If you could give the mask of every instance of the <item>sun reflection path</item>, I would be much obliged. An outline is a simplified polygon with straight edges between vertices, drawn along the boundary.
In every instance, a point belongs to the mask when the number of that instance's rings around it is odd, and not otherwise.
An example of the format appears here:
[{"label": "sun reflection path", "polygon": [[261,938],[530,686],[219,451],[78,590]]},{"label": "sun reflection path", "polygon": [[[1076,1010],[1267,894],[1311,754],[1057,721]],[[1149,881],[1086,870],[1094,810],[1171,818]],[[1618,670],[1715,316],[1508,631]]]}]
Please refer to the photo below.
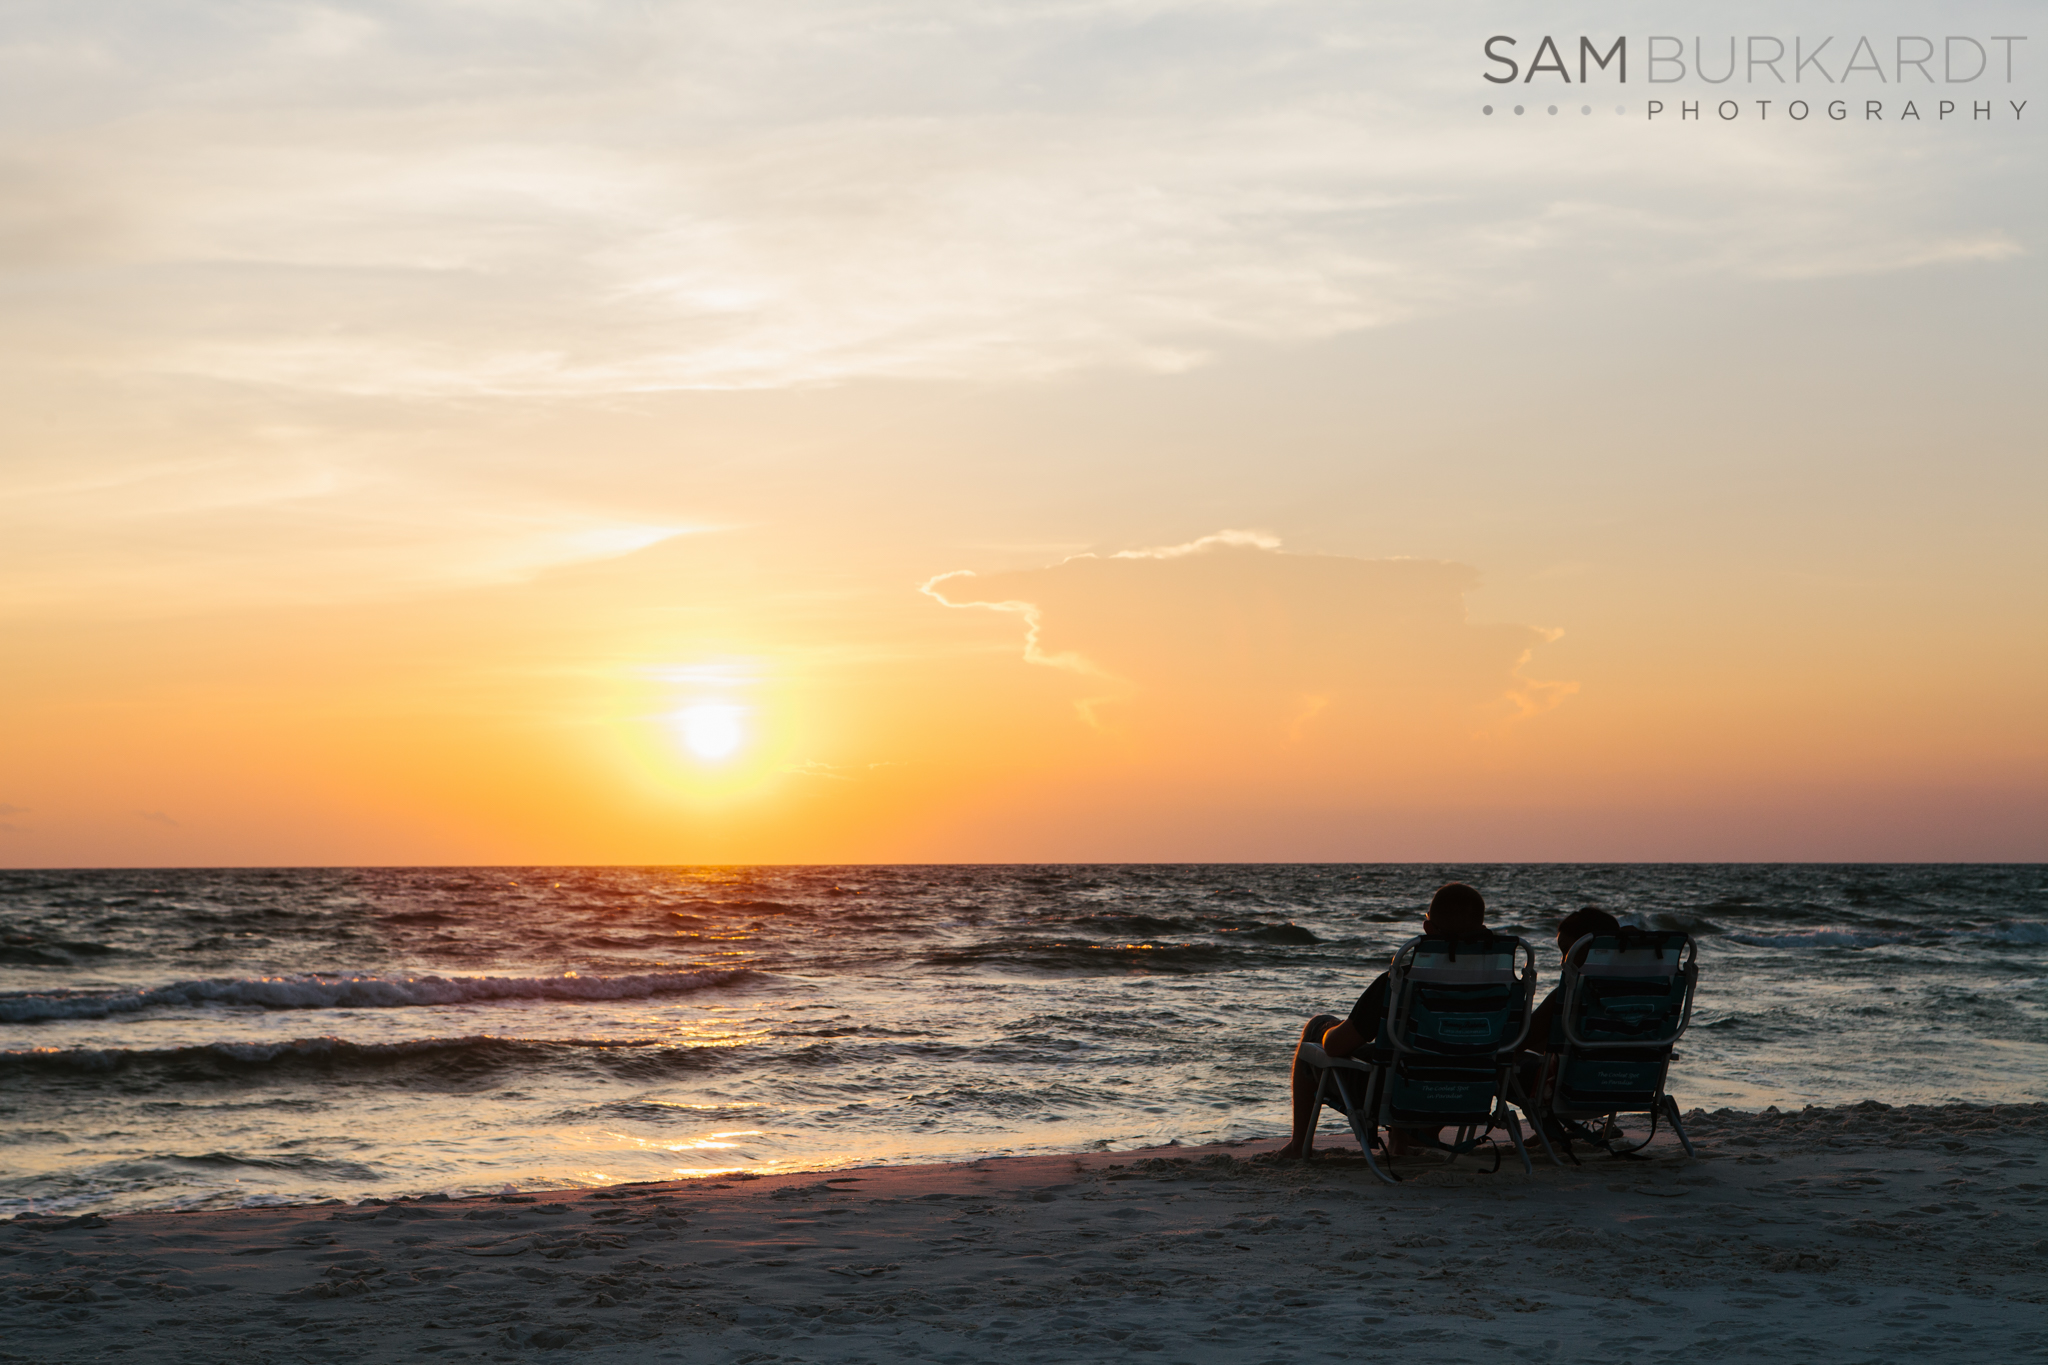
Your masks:
[{"label": "sun reflection path", "polygon": [[[741,1144],[733,1139],[765,1136],[764,1130],[733,1130],[680,1141],[656,1141],[614,1131],[602,1131],[597,1135],[640,1150],[672,1153],[721,1152],[738,1148]],[[669,1176],[680,1178],[698,1178],[744,1174],[751,1176],[777,1173],[788,1163],[771,1161],[749,1165],[678,1166],[669,1169]],[[577,1175],[588,1183],[599,1185],[617,1183],[620,1178],[606,1171],[586,1170]]]}]

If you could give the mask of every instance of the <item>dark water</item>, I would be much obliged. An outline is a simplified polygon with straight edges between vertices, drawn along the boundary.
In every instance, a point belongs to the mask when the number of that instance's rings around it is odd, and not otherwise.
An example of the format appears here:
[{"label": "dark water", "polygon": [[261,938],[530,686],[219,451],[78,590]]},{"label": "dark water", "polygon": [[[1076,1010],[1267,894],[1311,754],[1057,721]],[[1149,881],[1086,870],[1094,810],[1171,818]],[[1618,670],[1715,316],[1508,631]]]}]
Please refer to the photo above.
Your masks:
[{"label": "dark water", "polygon": [[2048,1098],[2048,870],[2038,866],[1265,866],[430,869],[0,872],[0,1217],[21,1208],[175,1207],[628,1180],[738,1168],[781,1169],[1241,1137],[1281,1130],[1285,1057],[1305,1015],[1344,1008],[1407,936],[1434,886],[1458,876],[1487,892],[1496,925],[1527,934],[1553,973],[1552,926],[1580,904],[1699,935],[1704,984],[1671,1088],[1687,1106]]}]

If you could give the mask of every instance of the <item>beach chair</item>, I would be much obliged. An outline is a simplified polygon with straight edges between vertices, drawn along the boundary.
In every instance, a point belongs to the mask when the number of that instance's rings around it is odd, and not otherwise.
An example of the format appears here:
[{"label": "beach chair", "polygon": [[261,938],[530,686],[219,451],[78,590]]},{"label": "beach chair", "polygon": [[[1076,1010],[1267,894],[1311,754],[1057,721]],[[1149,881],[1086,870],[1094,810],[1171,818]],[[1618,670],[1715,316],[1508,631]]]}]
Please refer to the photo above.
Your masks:
[{"label": "beach chair", "polygon": [[[1505,1127],[1526,1170],[1532,1170],[1516,1117],[1506,1100],[1513,1055],[1527,1035],[1537,979],[1532,948],[1518,937],[1484,934],[1458,939],[1424,936],[1404,945],[1395,955],[1388,979],[1387,1012],[1374,1042],[1348,1059],[1333,1058],[1312,1041],[1301,1044],[1301,1058],[1317,1072],[1316,1116],[1326,1104],[1346,1118],[1374,1174],[1391,1183],[1401,1178],[1392,1171],[1393,1142],[1382,1142],[1382,1134],[1400,1133],[1407,1145],[1445,1151],[1453,1159],[1486,1143],[1494,1145],[1496,1170],[1500,1151],[1490,1134]],[[1313,1119],[1303,1157],[1313,1157]],[[1446,1128],[1456,1133],[1447,1143],[1438,1134]]]},{"label": "beach chair", "polygon": [[[1695,1153],[1682,1127],[1676,1102],[1664,1089],[1673,1048],[1689,1024],[1697,978],[1696,945],[1684,932],[1626,928],[1618,935],[1587,935],[1568,949],[1561,984],[1563,1000],[1532,1091],[1523,1092],[1518,1081],[1514,1096],[1553,1162],[1562,1165],[1552,1142],[1553,1133],[1562,1139],[1566,1155],[1578,1161],[1570,1146],[1574,1139],[1618,1156],[1638,1151],[1654,1137],[1660,1121],[1668,1123],[1689,1157]],[[1627,1115],[1643,1120],[1630,1131],[1619,1121]]]}]

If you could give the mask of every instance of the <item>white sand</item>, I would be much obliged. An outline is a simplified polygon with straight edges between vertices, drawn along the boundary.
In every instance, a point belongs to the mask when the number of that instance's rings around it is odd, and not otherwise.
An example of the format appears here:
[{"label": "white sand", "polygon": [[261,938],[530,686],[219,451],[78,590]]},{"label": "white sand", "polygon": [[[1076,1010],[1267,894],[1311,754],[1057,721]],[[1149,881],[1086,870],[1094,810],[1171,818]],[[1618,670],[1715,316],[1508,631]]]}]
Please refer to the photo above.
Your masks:
[{"label": "white sand", "polygon": [[2048,1189],[2038,1165],[2048,1141],[2048,1106],[1901,1108],[1863,1106],[1782,1115],[1692,1115],[1699,1162],[1660,1142],[1644,1160],[1589,1158],[1581,1168],[1491,1174],[1417,1160],[1411,1183],[1389,1190],[1353,1156],[1285,1164],[1241,1158],[1277,1144],[1077,1157],[1046,1157],[543,1194],[537,1203],[482,1200],[229,1211],[0,1224],[0,1361],[281,1361],[436,1359],[731,1362],[1114,1361],[1132,1355],[1159,1362],[1596,1360],[2001,1361],[2048,1358]]}]

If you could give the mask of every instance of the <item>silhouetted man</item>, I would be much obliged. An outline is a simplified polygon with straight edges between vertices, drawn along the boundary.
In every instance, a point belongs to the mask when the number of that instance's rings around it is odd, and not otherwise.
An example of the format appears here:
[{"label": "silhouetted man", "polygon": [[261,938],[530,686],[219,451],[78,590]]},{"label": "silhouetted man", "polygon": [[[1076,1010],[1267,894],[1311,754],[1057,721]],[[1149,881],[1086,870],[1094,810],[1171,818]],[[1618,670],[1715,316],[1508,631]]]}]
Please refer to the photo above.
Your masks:
[{"label": "silhouetted man", "polygon": [[[1361,995],[1346,1019],[1324,1014],[1310,1019],[1302,1031],[1301,1043],[1317,1042],[1330,1057],[1347,1058],[1376,1040],[1386,1017],[1389,976],[1382,972]],[[1457,938],[1483,931],[1486,906],[1483,896],[1471,886],[1453,881],[1436,890],[1423,923],[1424,935]],[[1289,1143],[1274,1154],[1284,1158],[1298,1158],[1303,1154],[1315,1117],[1318,1078],[1297,1050],[1291,1071],[1292,1135]]]}]

